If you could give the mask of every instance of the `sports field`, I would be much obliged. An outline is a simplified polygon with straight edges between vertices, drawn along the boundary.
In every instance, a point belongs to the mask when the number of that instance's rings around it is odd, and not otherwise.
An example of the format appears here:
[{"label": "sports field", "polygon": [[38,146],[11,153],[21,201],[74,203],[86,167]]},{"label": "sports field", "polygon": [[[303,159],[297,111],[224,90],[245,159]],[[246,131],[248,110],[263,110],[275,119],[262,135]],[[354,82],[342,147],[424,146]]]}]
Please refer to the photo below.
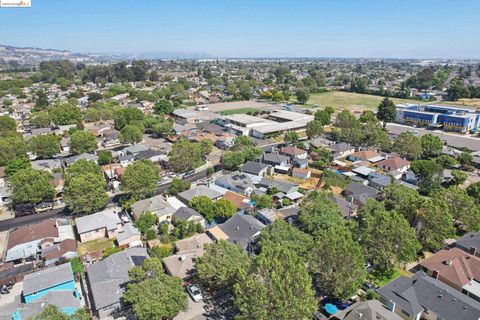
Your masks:
[{"label": "sports field", "polygon": [[[311,94],[308,102],[304,107],[313,107],[317,106],[323,108],[327,106],[331,106],[338,110],[349,110],[353,112],[368,109],[373,110],[377,108],[383,97],[365,94],[361,94],[337,91],[334,92]],[[402,103],[417,103],[420,101],[413,100],[390,98],[395,104]]]}]

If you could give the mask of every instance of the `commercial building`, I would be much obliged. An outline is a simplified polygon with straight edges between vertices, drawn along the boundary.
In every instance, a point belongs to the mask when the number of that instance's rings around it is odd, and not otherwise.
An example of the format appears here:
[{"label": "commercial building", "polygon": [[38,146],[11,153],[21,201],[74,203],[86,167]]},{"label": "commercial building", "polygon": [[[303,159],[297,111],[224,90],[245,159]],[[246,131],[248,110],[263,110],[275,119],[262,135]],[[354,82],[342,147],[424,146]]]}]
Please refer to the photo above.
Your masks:
[{"label": "commercial building", "polygon": [[448,106],[432,105],[401,104],[396,106],[396,121],[400,123],[428,127],[440,128],[444,130],[466,133],[467,132],[474,132],[479,129],[480,121],[480,114],[470,109],[452,107]]}]

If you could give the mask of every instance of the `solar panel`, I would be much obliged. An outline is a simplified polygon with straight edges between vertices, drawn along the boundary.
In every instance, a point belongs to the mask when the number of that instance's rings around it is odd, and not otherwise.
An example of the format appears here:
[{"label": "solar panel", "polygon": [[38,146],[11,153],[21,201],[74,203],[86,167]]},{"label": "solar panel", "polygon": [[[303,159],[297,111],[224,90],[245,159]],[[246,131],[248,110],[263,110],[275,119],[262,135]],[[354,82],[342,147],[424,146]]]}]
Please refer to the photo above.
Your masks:
[{"label": "solar panel", "polygon": [[143,265],[144,260],[146,260],[146,257],[144,256],[131,256],[131,258],[135,266],[139,266]]}]

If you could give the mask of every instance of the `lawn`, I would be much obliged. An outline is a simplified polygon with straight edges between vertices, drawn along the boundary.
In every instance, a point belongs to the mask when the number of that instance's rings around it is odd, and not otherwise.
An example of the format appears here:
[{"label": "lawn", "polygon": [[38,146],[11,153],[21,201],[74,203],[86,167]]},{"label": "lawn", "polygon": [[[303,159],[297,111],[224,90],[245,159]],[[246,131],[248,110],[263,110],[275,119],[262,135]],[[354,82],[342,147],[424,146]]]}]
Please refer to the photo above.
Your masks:
[{"label": "lawn", "polygon": [[369,274],[367,277],[367,281],[368,280],[375,285],[380,287],[401,276],[411,277],[413,275],[407,271],[398,268],[389,276],[387,276],[376,273]]},{"label": "lawn", "polygon": [[226,115],[241,114],[245,114],[249,112],[252,113],[256,112],[260,113],[262,110],[255,108],[248,107],[244,108],[241,108],[229,110],[218,112],[222,115]]},{"label": "lawn", "polygon": [[78,246],[78,254],[81,256],[87,253],[90,253],[99,251],[103,251],[108,248],[110,248],[114,246],[114,240],[112,239],[107,239],[101,238],[103,239],[99,239],[90,241],[84,243],[80,243]]},{"label": "lawn", "polygon": [[[321,107],[331,106],[340,111],[345,110],[349,110],[353,112],[368,109],[372,110],[376,109],[381,101],[384,97],[365,94],[352,93],[348,92],[335,91],[333,92],[311,94],[308,103],[304,106],[308,108],[317,105]],[[420,101],[414,100],[391,98],[391,99],[395,104],[402,103],[418,103]],[[294,96],[292,101],[295,101]]]},{"label": "lawn", "polygon": [[446,101],[438,102],[438,104],[455,106],[458,107],[463,108],[461,107],[472,108],[480,108],[480,99],[460,99],[457,101]]}]

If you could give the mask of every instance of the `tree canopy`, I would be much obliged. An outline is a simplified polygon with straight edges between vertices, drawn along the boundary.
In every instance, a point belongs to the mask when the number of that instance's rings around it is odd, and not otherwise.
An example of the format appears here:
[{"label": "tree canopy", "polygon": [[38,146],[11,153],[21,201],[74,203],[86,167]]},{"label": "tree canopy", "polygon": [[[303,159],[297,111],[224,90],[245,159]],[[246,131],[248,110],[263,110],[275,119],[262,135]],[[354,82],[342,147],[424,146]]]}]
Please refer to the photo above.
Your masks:
[{"label": "tree canopy", "polygon": [[51,201],[54,199],[56,192],[53,183],[53,178],[51,174],[45,171],[28,168],[18,171],[9,178],[9,181],[13,189],[12,198],[13,204],[37,204],[46,201]]},{"label": "tree canopy", "polygon": [[157,188],[157,182],[159,178],[159,168],[155,164],[148,160],[142,159],[135,162],[127,167],[121,181],[122,182],[121,187],[124,191],[132,197],[138,200],[143,199],[154,194]]}]

